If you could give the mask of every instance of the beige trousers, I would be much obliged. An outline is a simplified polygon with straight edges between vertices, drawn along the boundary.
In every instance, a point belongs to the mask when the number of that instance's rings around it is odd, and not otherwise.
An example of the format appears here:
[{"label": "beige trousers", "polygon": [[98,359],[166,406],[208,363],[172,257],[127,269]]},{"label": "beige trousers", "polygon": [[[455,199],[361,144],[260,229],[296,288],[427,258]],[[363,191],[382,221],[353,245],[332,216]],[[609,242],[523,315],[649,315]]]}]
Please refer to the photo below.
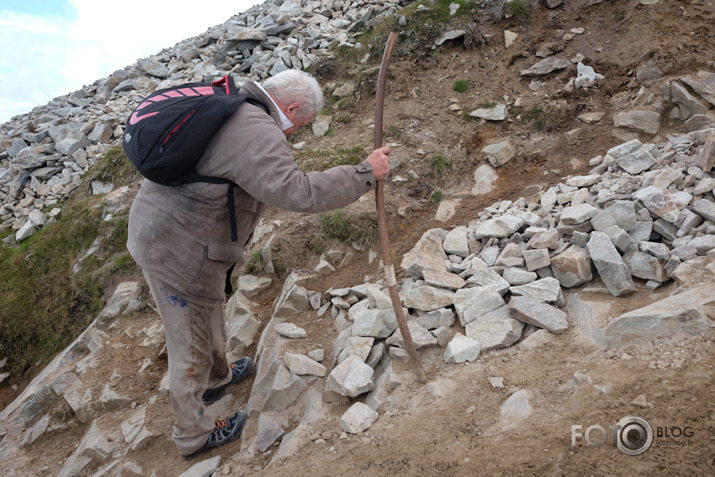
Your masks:
[{"label": "beige trousers", "polygon": [[206,389],[218,387],[229,383],[232,375],[225,352],[226,344],[226,336],[223,301],[212,307],[201,306],[191,302],[182,296],[179,292],[147,272],[143,271],[163,323],[168,353],[169,387],[171,406],[175,421],[173,438],[181,456],[191,454],[203,446],[214,428],[214,419],[205,413],[202,396]]}]

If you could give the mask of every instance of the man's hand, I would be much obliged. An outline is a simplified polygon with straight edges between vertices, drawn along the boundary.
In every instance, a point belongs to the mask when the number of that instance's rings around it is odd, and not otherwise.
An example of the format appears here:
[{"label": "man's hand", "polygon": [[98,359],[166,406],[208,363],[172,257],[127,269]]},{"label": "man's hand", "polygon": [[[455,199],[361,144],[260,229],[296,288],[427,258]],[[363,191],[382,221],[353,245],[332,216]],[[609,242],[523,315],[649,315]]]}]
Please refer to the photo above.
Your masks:
[{"label": "man's hand", "polygon": [[380,148],[375,150],[374,150],[366,160],[372,165],[374,175],[376,180],[382,180],[390,173],[389,163],[390,149],[387,145]]}]

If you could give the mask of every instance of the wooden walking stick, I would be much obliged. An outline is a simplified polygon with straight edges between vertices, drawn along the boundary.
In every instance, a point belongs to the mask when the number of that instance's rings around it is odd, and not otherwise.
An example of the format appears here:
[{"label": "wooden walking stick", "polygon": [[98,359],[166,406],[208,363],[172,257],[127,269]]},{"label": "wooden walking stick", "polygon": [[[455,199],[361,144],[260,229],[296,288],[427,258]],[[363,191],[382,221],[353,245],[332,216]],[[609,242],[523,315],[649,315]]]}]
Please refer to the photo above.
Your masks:
[{"label": "wooden walking stick", "polygon": [[[397,289],[397,284],[390,249],[390,242],[388,233],[384,197],[384,187],[383,180],[378,180],[376,191],[376,205],[379,234],[379,242],[385,274],[386,283],[402,337],[411,360],[415,368],[418,380],[422,383],[426,383],[426,377],[417,353],[405,318]],[[387,41],[379,72],[376,93],[375,138],[374,145],[376,150],[382,146],[384,93],[387,73],[391,56],[397,37],[397,33],[391,32]]]}]

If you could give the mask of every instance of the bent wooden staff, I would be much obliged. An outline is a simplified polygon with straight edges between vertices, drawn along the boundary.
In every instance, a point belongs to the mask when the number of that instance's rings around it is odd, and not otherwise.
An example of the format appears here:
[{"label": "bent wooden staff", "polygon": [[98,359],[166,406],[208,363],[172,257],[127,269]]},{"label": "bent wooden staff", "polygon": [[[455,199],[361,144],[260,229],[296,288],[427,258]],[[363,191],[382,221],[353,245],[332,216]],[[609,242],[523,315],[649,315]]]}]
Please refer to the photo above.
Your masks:
[{"label": "bent wooden staff", "polygon": [[[390,242],[388,233],[384,197],[384,181],[378,180],[376,191],[376,204],[379,234],[379,240],[386,281],[399,328],[403,338],[406,349],[415,368],[418,380],[422,383],[426,383],[426,377],[417,353],[405,318],[397,289],[397,284],[390,249]],[[397,38],[397,33],[393,32],[388,37],[379,72],[376,93],[375,138],[375,149],[382,147],[383,117],[384,94],[387,72],[393,48]]]}]

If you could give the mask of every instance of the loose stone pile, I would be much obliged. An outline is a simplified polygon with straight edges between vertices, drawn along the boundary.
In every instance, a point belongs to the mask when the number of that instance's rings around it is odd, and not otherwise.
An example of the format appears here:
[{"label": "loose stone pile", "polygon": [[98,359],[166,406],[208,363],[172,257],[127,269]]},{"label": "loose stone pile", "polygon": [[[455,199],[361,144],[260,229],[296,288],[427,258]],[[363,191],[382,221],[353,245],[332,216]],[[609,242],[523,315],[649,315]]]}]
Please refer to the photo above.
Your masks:
[{"label": "loose stone pile", "polygon": [[[11,228],[17,232],[4,239],[7,244],[21,242],[61,214],[61,200],[79,186],[81,177],[112,146],[120,145],[126,118],[142,99],[155,90],[187,82],[212,81],[230,73],[240,83],[247,80],[259,81],[289,68],[307,69],[321,58],[331,54],[329,48],[340,45],[355,46],[353,38],[385,16],[394,14],[409,1],[384,2],[377,0],[334,0],[314,1],[286,0],[257,5],[199,36],[185,40],[149,58],[139,59],[135,64],[68,95],[56,99],[0,126],[0,231]],[[339,97],[351,95],[354,85],[333,84],[329,92]],[[112,184],[95,183],[92,192],[101,193],[112,189]],[[49,214],[41,211],[50,207]]]},{"label": "loose stone pile", "polygon": [[[587,176],[574,176],[532,197],[493,204],[468,226],[428,230],[400,263],[406,274],[400,294],[411,335],[417,349],[443,347],[442,358],[446,364],[477,360],[481,353],[514,345],[529,349],[575,325],[598,347],[616,349],[635,340],[695,335],[709,330],[706,305],[715,300],[711,279],[699,284],[689,277],[694,263],[715,275],[715,202],[712,169],[715,158],[715,130],[707,129],[672,138],[661,144],[643,144],[636,139],[617,146],[591,161],[594,167]],[[261,415],[254,442],[249,435],[244,444],[248,450],[257,441],[262,452],[281,436],[276,427],[289,410],[305,409],[302,423],[310,422],[310,408],[322,397],[323,402],[344,402],[365,395],[364,403],[373,411],[379,411],[392,390],[401,383],[391,367],[408,359],[390,300],[380,283],[368,283],[329,291],[321,296],[302,287],[307,277],[293,273],[286,282],[273,317],[259,339],[257,375],[248,409]],[[654,290],[667,282],[688,283],[695,288],[611,320],[603,330],[583,321],[577,300],[567,306],[564,291],[593,281],[597,275],[610,295],[621,296],[639,290]],[[291,352],[293,340],[307,336],[285,323],[312,308],[320,318],[330,312],[339,333],[333,344],[332,362],[322,366],[323,349],[313,350],[309,356]],[[340,425],[345,432],[359,432],[374,422],[372,413],[364,415],[361,425]],[[238,330],[252,315],[246,307],[233,316]],[[254,339],[245,334],[240,340],[245,345]],[[283,444],[296,435],[283,436]],[[360,411],[350,408],[349,417]]]}]

